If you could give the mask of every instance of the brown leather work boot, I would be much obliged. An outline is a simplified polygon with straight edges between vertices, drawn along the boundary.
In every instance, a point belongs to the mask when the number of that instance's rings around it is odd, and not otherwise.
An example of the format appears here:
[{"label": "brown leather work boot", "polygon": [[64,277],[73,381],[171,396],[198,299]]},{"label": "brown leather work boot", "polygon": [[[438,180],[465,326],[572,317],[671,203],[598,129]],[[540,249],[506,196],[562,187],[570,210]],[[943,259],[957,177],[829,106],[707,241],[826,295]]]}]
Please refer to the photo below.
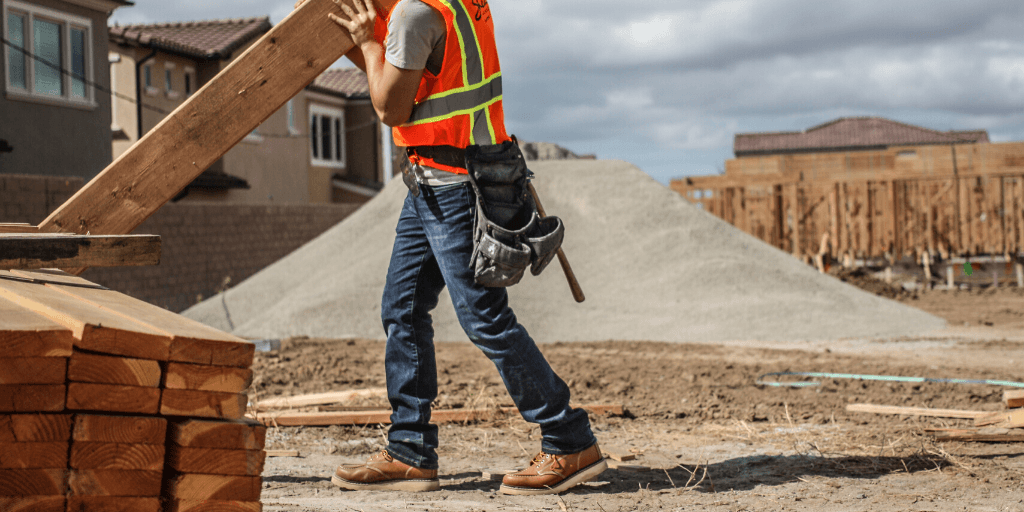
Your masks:
[{"label": "brown leather work boot", "polygon": [[560,493],[578,484],[592,480],[607,469],[607,465],[596,442],[594,445],[580,452],[567,455],[538,454],[532,461],[530,467],[522,471],[504,476],[500,491],[505,494],[522,495],[553,494]]},{"label": "brown leather work boot", "polygon": [[385,449],[383,451],[370,457],[365,464],[346,464],[338,467],[332,479],[332,483],[344,489],[360,490],[432,491],[440,488],[437,471],[417,468],[396,460],[391,457]]}]

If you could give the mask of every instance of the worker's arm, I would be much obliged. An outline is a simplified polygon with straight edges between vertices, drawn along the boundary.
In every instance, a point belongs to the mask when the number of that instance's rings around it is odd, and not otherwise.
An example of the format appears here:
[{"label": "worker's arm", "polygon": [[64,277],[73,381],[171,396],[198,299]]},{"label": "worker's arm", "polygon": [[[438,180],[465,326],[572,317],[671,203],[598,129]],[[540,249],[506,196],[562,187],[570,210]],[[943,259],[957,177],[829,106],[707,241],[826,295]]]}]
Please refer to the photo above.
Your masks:
[{"label": "worker's arm", "polygon": [[[354,9],[343,2],[338,2],[348,19],[332,14],[328,16],[339,25],[347,30],[356,46],[347,56],[355,63],[361,56],[363,66],[368,78],[371,101],[378,116],[385,125],[396,126],[405,123],[410,117],[424,69],[410,70],[398,68],[384,59],[384,49],[374,38],[374,32],[376,13],[371,0],[354,0]],[[362,55],[352,58],[357,48]]]}]

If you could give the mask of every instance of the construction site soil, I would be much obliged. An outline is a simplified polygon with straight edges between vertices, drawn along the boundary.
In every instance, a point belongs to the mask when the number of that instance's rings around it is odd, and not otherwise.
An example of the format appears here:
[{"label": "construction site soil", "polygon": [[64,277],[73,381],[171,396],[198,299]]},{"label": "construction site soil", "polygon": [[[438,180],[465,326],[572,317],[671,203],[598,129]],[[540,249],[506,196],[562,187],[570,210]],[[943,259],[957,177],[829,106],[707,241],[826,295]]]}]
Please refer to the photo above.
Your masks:
[{"label": "construction site soil", "polygon": [[[572,390],[575,403],[622,403],[625,416],[592,418],[596,435],[604,448],[636,453],[637,470],[609,469],[595,481],[558,496],[506,496],[498,493],[498,482],[482,478],[481,470],[522,468],[539,449],[539,430],[514,415],[490,421],[441,425],[441,491],[426,493],[349,492],[338,489],[329,480],[336,464],[359,461],[383,447],[386,426],[277,427],[268,432],[268,449],[298,450],[300,457],[268,458],[264,479],[264,511],[493,510],[618,511],[653,510],[1024,511],[1024,443],[936,443],[925,429],[970,426],[969,420],[890,416],[846,412],[846,404],[861,403],[986,411],[1001,409],[1002,388],[987,385],[909,384],[826,379],[819,386],[798,389],[757,385],[758,376],[770,372],[803,371],[1024,381],[1024,292],[1013,287],[994,290],[897,293],[900,301],[946,319],[951,327],[925,336],[804,342],[720,342],[712,344],[602,341],[542,344],[541,349]],[[257,354],[252,399],[384,386],[382,340],[293,338],[284,341],[279,351]],[[512,404],[491,363],[469,342],[437,343],[439,394],[435,408],[493,408]],[[347,405],[388,407],[385,398],[366,398]]]}]

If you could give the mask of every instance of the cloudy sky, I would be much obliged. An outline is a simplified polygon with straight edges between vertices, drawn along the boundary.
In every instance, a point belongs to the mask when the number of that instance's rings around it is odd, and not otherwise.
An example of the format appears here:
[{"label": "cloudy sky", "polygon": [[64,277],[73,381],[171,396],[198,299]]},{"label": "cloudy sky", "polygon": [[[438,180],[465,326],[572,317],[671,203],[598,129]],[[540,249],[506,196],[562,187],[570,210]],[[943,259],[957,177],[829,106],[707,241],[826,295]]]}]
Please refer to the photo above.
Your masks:
[{"label": "cloudy sky", "polygon": [[[938,130],[987,129],[993,142],[1024,140],[1024,1],[1010,0],[491,0],[503,70],[507,129],[524,140],[556,142],[576,152],[630,161],[664,184],[674,177],[722,173],[736,133],[800,130],[843,116],[881,116]],[[276,24],[292,9],[293,0],[135,0],[136,6],[117,10],[111,20],[124,24],[269,15]]]}]

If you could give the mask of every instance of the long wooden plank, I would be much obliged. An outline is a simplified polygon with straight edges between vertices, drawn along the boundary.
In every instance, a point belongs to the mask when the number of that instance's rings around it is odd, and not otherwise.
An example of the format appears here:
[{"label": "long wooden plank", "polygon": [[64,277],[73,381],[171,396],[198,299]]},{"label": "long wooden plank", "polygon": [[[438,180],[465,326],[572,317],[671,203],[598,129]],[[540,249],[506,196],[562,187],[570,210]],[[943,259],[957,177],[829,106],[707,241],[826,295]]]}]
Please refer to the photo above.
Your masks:
[{"label": "long wooden plank", "polygon": [[66,499],[62,496],[29,496],[7,497],[0,496],[0,510],[7,512],[65,512],[65,505]]},{"label": "long wooden plank", "polygon": [[172,422],[169,427],[168,438],[168,445],[176,445],[182,447],[242,450],[262,450],[265,445],[266,426],[245,421],[222,421],[190,419],[185,421]]},{"label": "long wooden plank", "polygon": [[970,433],[953,433],[947,434],[936,435],[934,439],[941,442],[950,442],[954,441],[965,442],[1013,442],[1024,443],[1024,433],[992,434]]},{"label": "long wooden plank", "polygon": [[72,437],[74,443],[83,442],[114,443],[127,444],[147,444],[164,445],[168,423],[166,419],[154,417],[98,415],[86,414],[75,414]]},{"label": "long wooden plank", "polygon": [[167,503],[164,512],[262,512],[262,504],[259,502],[247,502],[216,500],[175,500]]},{"label": "long wooden plank", "polygon": [[38,233],[39,231],[38,226],[26,223],[0,223],[0,233]]},{"label": "long wooden plank", "polygon": [[171,477],[167,479],[168,498],[172,500],[217,500],[251,502],[259,501],[261,490],[261,477],[200,475],[183,474]]},{"label": "long wooden plank", "polygon": [[68,235],[48,234],[0,234],[0,270],[54,268],[147,266],[159,264],[161,244],[159,235]]},{"label": "long wooden plank", "polygon": [[[257,414],[256,420],[266,425],[285,426],[349,425],[390,424],[391,410],[370,411],[311,412],[265,413]],[[431,412],[431,423],[437,423],[493,420],[518,412],[515,407],[502,407],[493,409],[461,409],[435,410]],[[623,414],[622,405],[585,405],[578,407],[594,414]]]},{"label": "long wooden plank", "polygon": [[161,393],[159,388],[83,383],[72,382],[68,384],[67,407],[71,410],[114,412],[134,414],[156,414],[159,410]]},{"label": "long wooden plank", "polygon": [[39,442],[17,443],[0,443],[0,469],[63,469],[67,467],[68,459],[68,448],[69,442]]},{"label": "long wooden plank", "polygon": [[241,418],[245,415],[248,398],[245,393],[226,393],[173,389],[163,389],[159,410],[161,415],[170,416],[184,416],[210,418],[235,419]]},{"label": "long wooden plank", "polygon": [[52,270],[35,271],[12,271],[14,275],[25,278],[82,301],[99,309],[144,326],[150,332],[160,333],[171,339],[166,360],[230,366],[247,367],[251,365],[255,348],[252,343],[145,302],[97,285],[79,277]]},{"label": "long wooden plank", "polygon": [[72,496],[67,499],[67,512],[161,512],[162,509],[160,499],[156,498],[93,496]]},{"label": "long wooden plank", "polygon": [[0,497],[35,496],[60,496],[65,495],[67,474],[67,469],[2,469],[0,473]]},{"label": "long wooden plank", "polygon": [[65,409],[66,401],[67,386],[63,385],[0,385],[0,413],[8,412],[15,413],[40,412],[60,412]]},{"label": "long wooden plank", "polygon": [[325,70],[353,47],[352,39],[327,17],[328,13],[342,14],[340,7],[330,0],[310,0],[292,12],[213,79],[192,96],[40,224],[40,231],[104,234],[128,234]]},{"label": "long wooden plank", "polygon": [[256,405],[257,410],[263,410],[284,409],[320,405],[334,404],[351,400],[356,398],[375,397],[382,397],[387,395],[387,388],[381,387],[379,388],[372,388],[312,394],[299,395],[290,397],[271,398],[259,401]]},{"label": "long wooden plank", "polygon": [[70,470],[68,477],[68,490],[69,496],[107,496],[130,497],[155,497],[160,496],[163,471],[102,470],[89,470]]},{"label": "long wooden plank", "polygon": [[868,404],[850,404],[846,406],[846,411],[882,414],[911,415],[918,416],[973,419],[989,414],[983,411],[974,411],[912,407],[891,406]]},{"label": "long wooden plank", "polygon": [[245,476],[259,476],[263,471],[266,454],[263,450],[231,450],[221,449],[172,447],[168,452],[166,462],[168,468],[172,469],[179,473]]},{"label": "long wooden plank", "polygon": [[982,416],[975,419],[975,426],[986,426],[990,425],[1007,428],[1013,428],[1024,427],[1024,409],[1015,409],[1008,411],[1003,411],[992,413],[986,413]]},{"label": "long wooden plank", "polygon": [[79,352],[75,352],[70,359],[67,372],[67,380],[74,382],[109,384],[142,387],[160,387],[162,373],[160,365],[157,361],[90,354]]},{"label": "long wooden plank", "polygon": [[153,444],[130,444],[86,442],[76,442],[71,445],[69,467],[76,469],[104,469],[160,471],[164,468],[165,456],[165,446]]},{"label": "long wooden plank", "polygon": [[163,386],[168,389],[183,389],[235,393],[240,393],[248,389],[252,382],[253,374],[251,369],[177,363],[168,363]]},{"label": "long wooden plank", "polygon": [[0,331],[0,353],[5,357],[67,357],[71,355],[74,338],[70,329],[30,310],[0,297],[0,317],[3,321]]},{"label": "long wooden plank", "polygon": [[67,358],[0,358],[0,385],[23,384],[64,384],[67,370]]},{"label": "long wooden plank", "polygon": [[14,415],[0,415],[0,443],[31,442],[66,442],[71,438],[72,420],[71,415],[63,414],[16,414]]},{"label": "long wooden plank", "polygon": [[6,271],[0,271],[0,296],[16,304],[43,316],[71,330],[74,337],[74,345],[79,348],[103,353],[148,359],[167,360],[171,339],[169,335],[122,316],[100,308],[37,282],[32,282]]},{"label": "long wooden plank", "polygon": [[1008,390],[1004,392],[1004,403],[1007,408],[1017,408],[1024,407],[1024,390]]}]

